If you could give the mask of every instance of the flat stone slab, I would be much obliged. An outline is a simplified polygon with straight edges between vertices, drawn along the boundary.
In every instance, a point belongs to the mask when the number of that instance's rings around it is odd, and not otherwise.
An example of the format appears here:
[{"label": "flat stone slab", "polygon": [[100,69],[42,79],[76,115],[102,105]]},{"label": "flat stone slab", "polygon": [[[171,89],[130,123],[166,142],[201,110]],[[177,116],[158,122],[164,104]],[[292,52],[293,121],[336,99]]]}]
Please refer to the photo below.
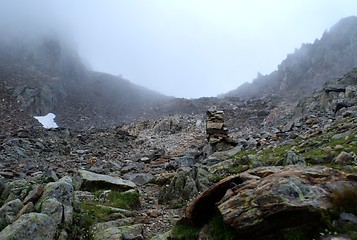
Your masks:
[{"label": "flat stone slab", "polygon": [[114,190],[121,191],[125,191],[130,189],[134,189],[137,185],[131,181],[107,175],[99,174],[92,172],[84,170],[79,170],[77,176],[75,177],[75,181],[76,189],[86,191],[88,191],[96,189]]}]

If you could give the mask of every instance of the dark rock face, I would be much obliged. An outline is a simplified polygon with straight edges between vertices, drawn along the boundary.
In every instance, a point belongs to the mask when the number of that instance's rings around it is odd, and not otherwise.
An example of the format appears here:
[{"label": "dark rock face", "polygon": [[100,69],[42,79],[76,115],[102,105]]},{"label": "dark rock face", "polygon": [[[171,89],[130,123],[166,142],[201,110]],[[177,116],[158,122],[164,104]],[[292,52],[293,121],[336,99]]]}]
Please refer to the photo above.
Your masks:
[{"label": "dark rock face", "polygon": [[0,74],[0,102],[1,100],[0,109],[0,143],[8,135],[12,132],[16,131],[21,128],[27,128],[31,126],[40,126],[40,124],[29,114],[21,110],[21,108],[16,101],[16,100],[12,95],[11,89],[10,89],[1,81],[7,78],[7,77]]}]

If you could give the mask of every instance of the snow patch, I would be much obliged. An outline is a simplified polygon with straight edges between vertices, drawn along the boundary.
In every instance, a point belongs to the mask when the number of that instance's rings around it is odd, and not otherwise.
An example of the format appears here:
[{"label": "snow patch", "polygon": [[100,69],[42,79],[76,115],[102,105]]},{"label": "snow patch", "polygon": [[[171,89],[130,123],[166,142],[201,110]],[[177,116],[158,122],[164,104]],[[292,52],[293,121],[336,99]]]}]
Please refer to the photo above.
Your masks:
[{"label": "snow patch", "polygon": [[54,118],[56,117],[55,114],[51,113],[46,114],[48,115],[42,116],[34,116],[34,118],[38,120],[42,125],[45,128],[58,128],[58,125],[55,123]]}]

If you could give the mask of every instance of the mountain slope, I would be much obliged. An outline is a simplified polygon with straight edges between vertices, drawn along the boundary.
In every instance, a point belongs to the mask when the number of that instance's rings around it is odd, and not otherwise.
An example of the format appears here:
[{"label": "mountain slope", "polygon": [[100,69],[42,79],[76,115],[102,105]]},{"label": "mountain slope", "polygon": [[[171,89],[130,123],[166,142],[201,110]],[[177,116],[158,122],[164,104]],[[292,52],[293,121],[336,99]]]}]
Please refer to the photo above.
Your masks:
[{"label": "mountain slope", "polygon": [[8,42],[0,41],[0,76],[5,87],[10,90],[13,100],[18,103],[21,109],[31,115],[45,115],[50,112],[56,113],[56,122],[63,127],[83,127],[94,126],[103,127],[115,125],[134,119],[148,106],[169,100],[170,98],[158,93],[136,85],[120,77],[88,70],[82,63],[76,52],[57,39],[43,37],[32,41],[16,41]]},{"label": "mountain slope", "polygon": [[313,44],[304,44],[292,54],[288,54],[287,58],[278,66],[277,70],[265,76],[260,75],[250,83],[246,83],[234,90],[223,95],[223,97],[239,97],[243,99],[258,98],[269,96],[277,96],[288,99],[297,100],[302,96],[306,95],[319,88],[327,80],[338,77],[349,71],[357,65],[357,17],[352,16],[341,20],[328,31],[324,33],[320,40],[316,39]]}]

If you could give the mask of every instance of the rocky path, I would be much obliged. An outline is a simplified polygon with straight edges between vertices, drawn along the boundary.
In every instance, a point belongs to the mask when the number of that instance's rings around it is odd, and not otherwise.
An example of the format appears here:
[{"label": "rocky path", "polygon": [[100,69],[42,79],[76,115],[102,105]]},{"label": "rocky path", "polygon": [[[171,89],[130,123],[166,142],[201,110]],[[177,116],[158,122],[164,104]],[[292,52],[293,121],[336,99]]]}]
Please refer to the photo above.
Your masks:
[{"label": "rocky path", "polygon": [[158,198],[160,187],[154,184],[147,184],[144,186],[139,188],[141,199],[141,210],[137,214],[137,221],[144,224],[144,231],[145,235],[149,237],[166,232],[172,229],[173,224],[182,216],[183,208],[175,209],[169,208],[169,206],[160,204],[158,202]]}]

